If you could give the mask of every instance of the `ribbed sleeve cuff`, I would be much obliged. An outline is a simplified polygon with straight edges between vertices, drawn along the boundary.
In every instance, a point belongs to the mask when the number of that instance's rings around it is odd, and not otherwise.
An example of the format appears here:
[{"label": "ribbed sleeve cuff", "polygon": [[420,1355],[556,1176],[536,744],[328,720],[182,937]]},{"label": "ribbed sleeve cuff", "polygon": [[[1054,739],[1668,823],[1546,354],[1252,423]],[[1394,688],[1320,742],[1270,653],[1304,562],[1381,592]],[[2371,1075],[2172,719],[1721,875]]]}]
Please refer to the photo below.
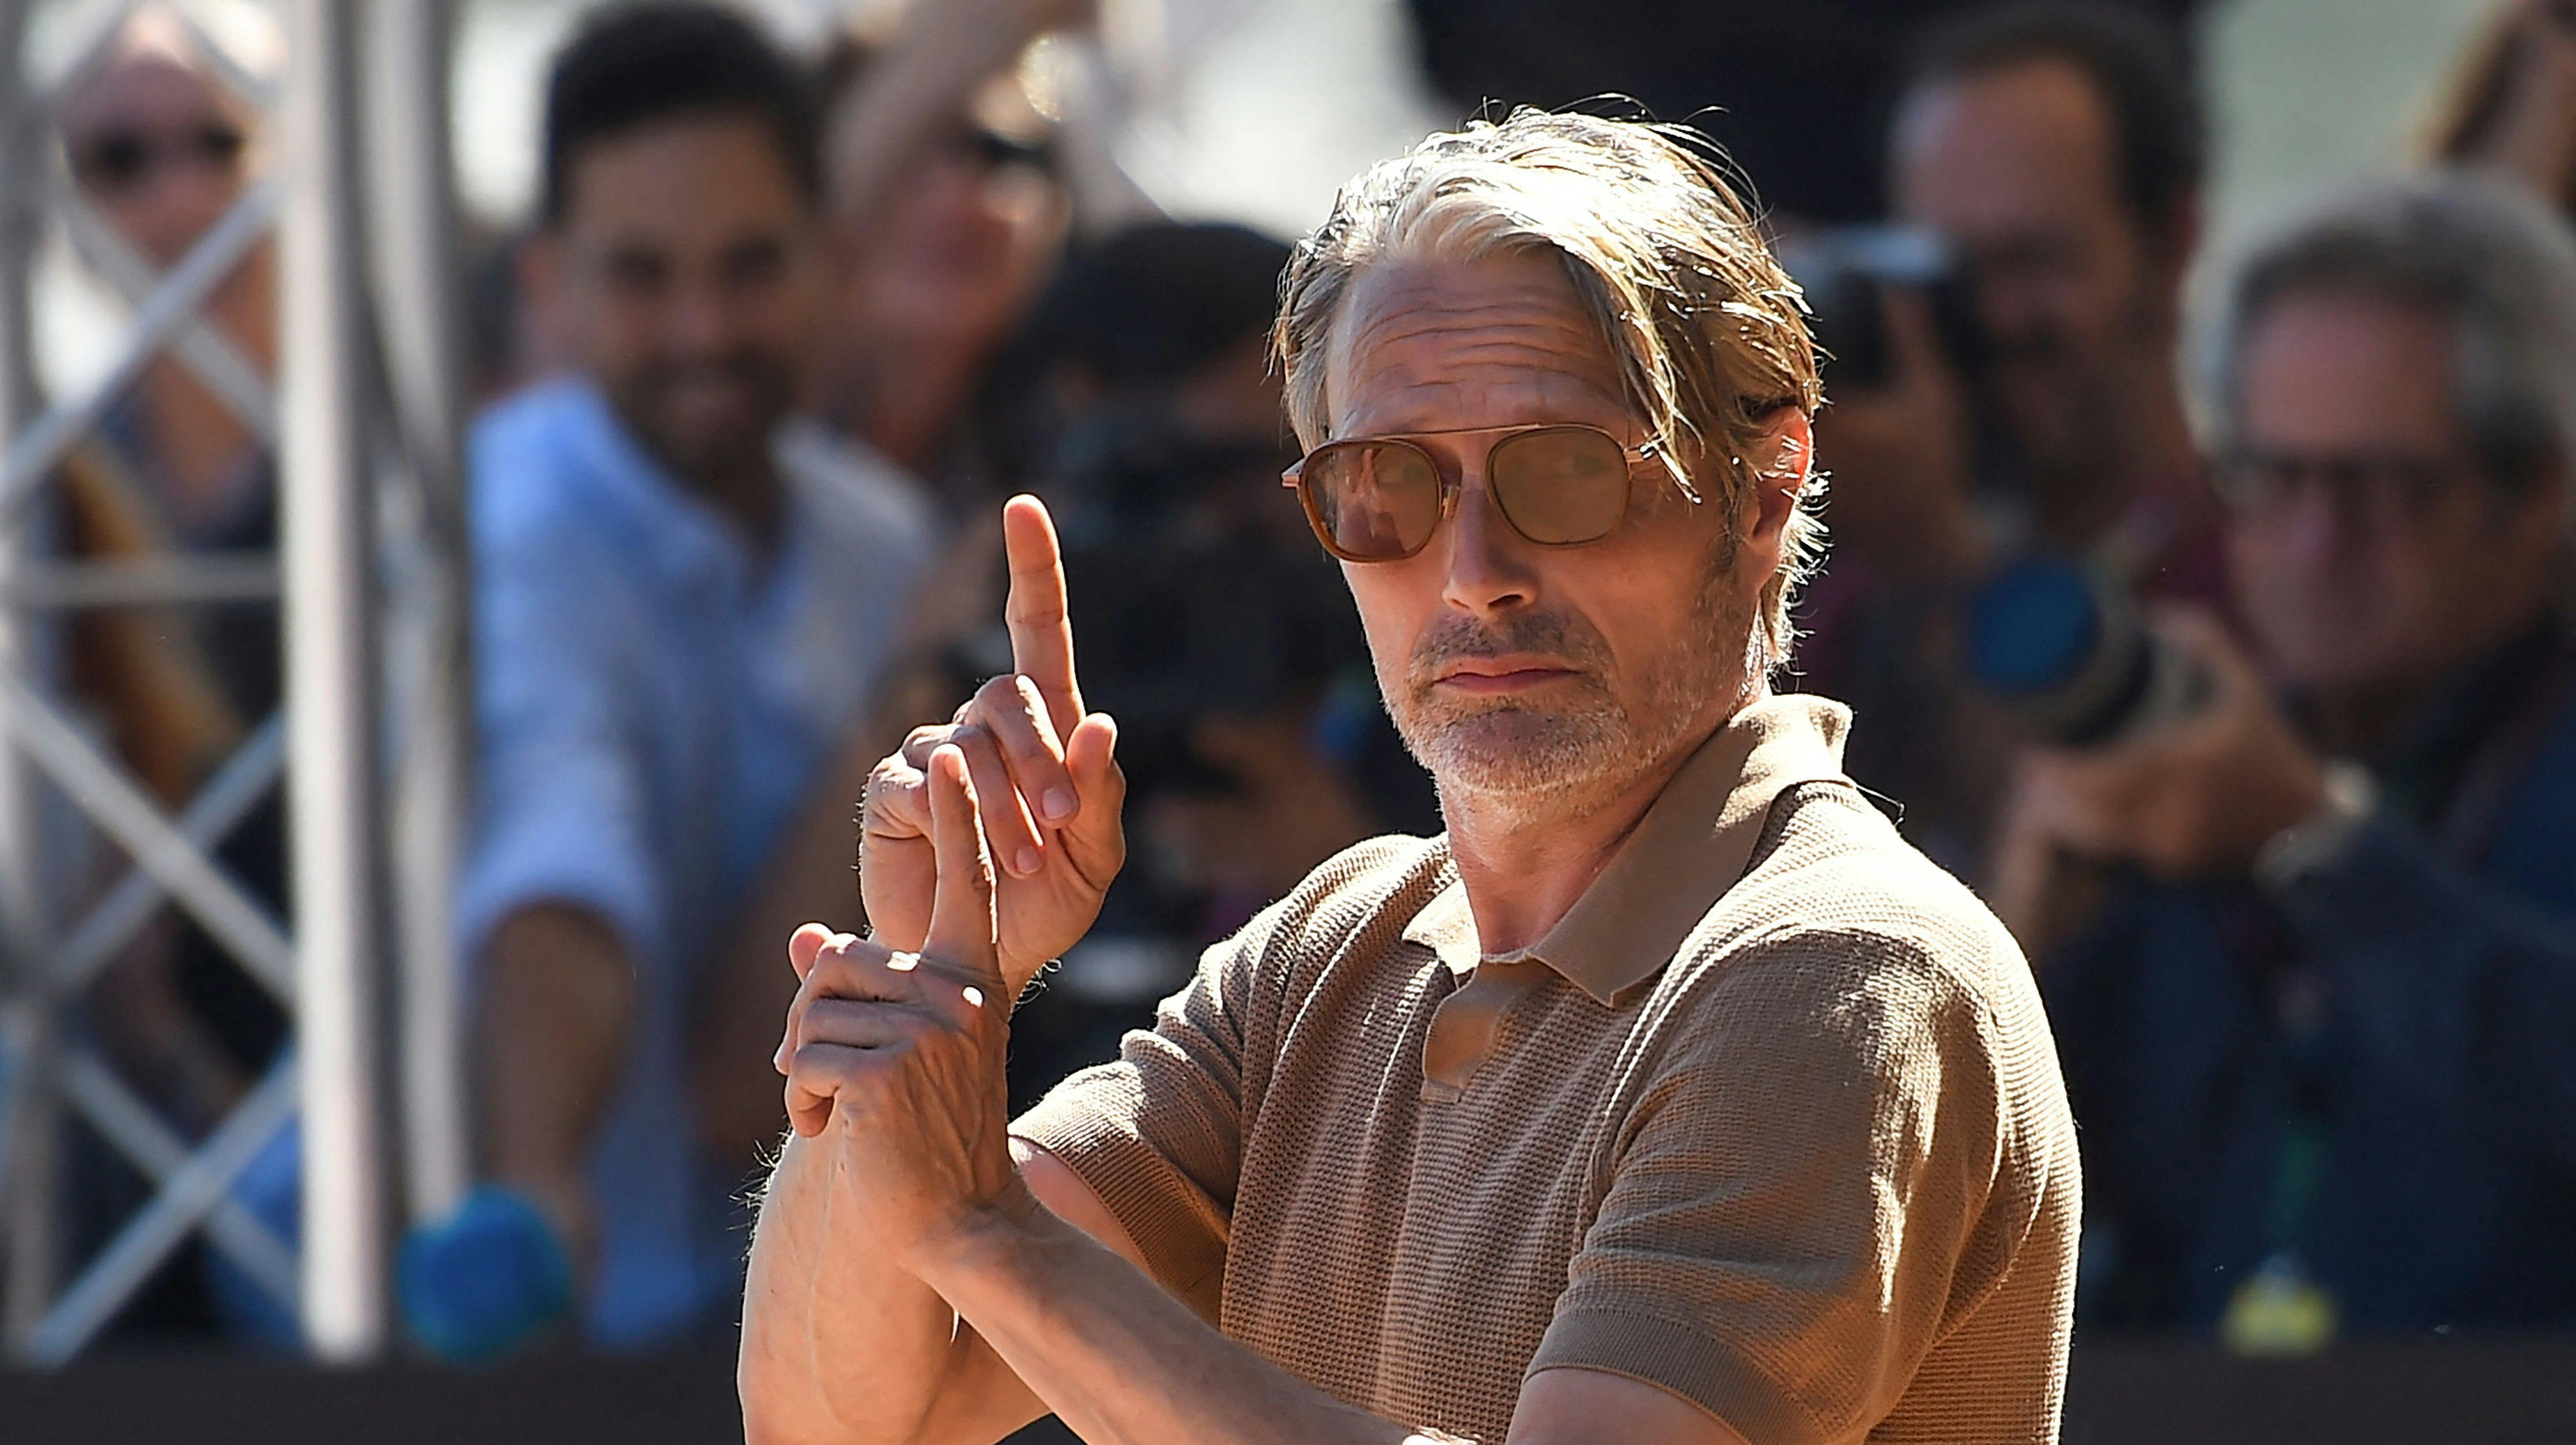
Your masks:
[{"label": "ribbed sleeve cuff", "polygon": [[1662,1388],[1698,1405],[1745,1439],[1767,1445],[1820,1445],[1828,1437],[1795,1398],[1747,1364],[1739,1353],[1688,1326],[1644,1314],[1578,1309],[1556,1315],[1529,1367],[1529,1375],[1549,1368],[1581,1368],[1607,1372]]},{"label": "ribbed sleeve cuff", "polygon": [[1222,1211],[1151,1146],[1125,1126],[1119,1113],[1074,1096],[1070,1081],[1013,1123],[1012,1134],[1056,1157],[1085,1181],[1140,1249],[1154,1278],[1213,1326],[1217,1322],[1229,1225]]}]

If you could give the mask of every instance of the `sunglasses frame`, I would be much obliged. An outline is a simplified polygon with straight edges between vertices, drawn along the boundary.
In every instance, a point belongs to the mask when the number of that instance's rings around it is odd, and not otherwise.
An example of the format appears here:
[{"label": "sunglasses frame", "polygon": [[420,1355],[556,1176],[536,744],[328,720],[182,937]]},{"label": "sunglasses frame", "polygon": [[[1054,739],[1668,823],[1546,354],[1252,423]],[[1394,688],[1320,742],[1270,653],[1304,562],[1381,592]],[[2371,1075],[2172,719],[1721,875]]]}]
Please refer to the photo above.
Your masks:
[{"label": "sunglasses frame", "polygon": [[[1694,502],[1699,499],[1671,468],[1661,443],[1653,440],[1632,446],[1601,427],[1587,423],[1545,422],[1502,427],[1459,428],[1337,439],[1318,446],[1281,474],[1282,485],[1296,491],[1311,528],[1328,553],[1340,560],[1357,564],[1405,561],[1419,555],[1437,535],[1441,525],[1454,519],[1465,486],[1463,478],[1441,463],[1440,456],[1415,438],[1492,434],[1495,439],[1486,449],[1482,468],[1488,493],[1492,490],[1491,466],[1494,453],[1514,439],[1541,431],[1590,432],[1617,446],[1629,469],[1632,485],[1636,468],[1651,461],[1661,463]],[[1362,445],[1401,446],[1423,457],[1439,480],[1438,513],[1421,543],[1406,551],[1392,556],[1360,556],[1349,553],[1334,540],[1320,510],[1316,496],[1303,480],[1309,462],[1331,449]],[[1633,486],[1621,496],[1619,514],[1599,536],[1560,543],[1531,537],[1511,515],[1509,509],[1497,496],[1494,509],[1515,534],[1534,547],[1567,548],[1593,545],[1611,536],[1626,519],[1632,500]]]}]

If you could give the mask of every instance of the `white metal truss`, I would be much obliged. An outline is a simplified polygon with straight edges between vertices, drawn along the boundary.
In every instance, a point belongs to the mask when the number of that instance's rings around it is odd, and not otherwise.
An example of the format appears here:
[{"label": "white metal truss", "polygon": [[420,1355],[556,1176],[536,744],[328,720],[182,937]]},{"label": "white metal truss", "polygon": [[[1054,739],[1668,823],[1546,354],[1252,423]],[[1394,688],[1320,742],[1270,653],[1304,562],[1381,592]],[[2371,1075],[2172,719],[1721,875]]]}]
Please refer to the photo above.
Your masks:
[{"label": "white metal truss", "polygon": [[[73,62],[54,77],[30,76],[25,44],[35,0],[0,0],[0,1201],[1,1341],[21,1361],[59,1364],[80,1352],[191,1234],[296,1313],[317,1356],[350,1361],[382,1353],[389,1335],[387,1240],[398,1221],[443,1215],[466,1187],[460,1024],[446,907],[467,771],[464,528],[445,0],[288,0],[286,81],[273,93],[200,34],[218,77],[269,117],[281,163],[166,272],[158,272],[85,205],[55,154],[50,111],[67,86],[103,58],[135,3],[79,3]],[[47,624],[69,609],[279,599],[288,661],[283,714],[262,721],[174,815],[78,724],[46,655]],[[48,556],[32,520],[60,467],[147,366],[166,355],[186,368],[278,457],[280,540],[276,556],[198,554],[101,561]],[[68,1004],[158,911],[179,907],[291,1011],[294,1039],[263,1079],[203,1137],[186,1139],[66,1024]],[[48,225],[133,311],[111,363],[93,384],[45,404],[32,369],[29,276]],[[152,1183],[155,1193],[89,1260],[63,1259],[59,1139],[76,1116]],[[279,247],[281,374],[275,387],[200,313],[234,265],[273,235]],[[281,783],[288,791],[294,919],[280,920],[216,857],[220,841]],[[231,1194],[241,1170],[297,1118],[303,1143],[301,1240],[283,1240]],[[58,796],[132,861],[127,874],[68,917],[45,809]]]}]

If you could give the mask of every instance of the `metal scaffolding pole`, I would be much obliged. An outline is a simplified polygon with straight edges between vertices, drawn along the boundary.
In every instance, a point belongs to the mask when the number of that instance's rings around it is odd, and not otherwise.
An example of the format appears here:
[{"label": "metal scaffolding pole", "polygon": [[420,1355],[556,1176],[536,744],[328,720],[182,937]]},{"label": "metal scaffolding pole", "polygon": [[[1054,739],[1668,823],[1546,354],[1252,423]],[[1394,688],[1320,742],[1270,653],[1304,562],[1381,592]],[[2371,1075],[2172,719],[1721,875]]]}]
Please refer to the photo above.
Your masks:
[{"label": "metal scaffolding pole", "polygon": [[452,7],[444,0],[377,0],[370,37],[370,141],[377,293],[391,400],[410,486],[405,497],[417,555],[396,581],[403,627],[390,627],[394,693],[406,703],[394,710],[395,897],[401,969],[402,1095],[408,1204],[415,1220],[441,1219],[462,1199],[472,1168],[461,1065],[466,1051],[459,968],[450,926],[453,873],[469,798],[468,550],[459,407],[463,381],[462,296],[454,262],[458,231],[449,122]]},{"label": "metal scaffolding pole", "polygon": [[[0,1],[0,1207],[6,1209],[0,1337],[19,1360],[61,1364],[87,1347],[192,1236],[297,1310],[314,1353],[343,1362],[381,1354],[386,1342],[396,1094],[413,1218],[444,1215],[468,1182],[462,1030],[447,908],[470,754],[455,223],[448,136],[449,0],[288,0],[288,82],[276,91],[196,36],[211,75],[270,117],[283,164],[164,271],[133,251],[55,160],[50,107],[113,54],[132,0],[75,0],[70,59],[42,84],[23,68],[27,0]],[[282,598],[287,669],[284,711],[254,724],[178,798],[156,794],[64,693],[53,640],[79,610],[198,605]],[[173,907],[294,1013],[295,1043],[223,1117],[187,1134],[63,1020],[92,1005],[94,983]],[[86,549],[52,534],[62,483],[148,489],[100,427],[163,361],[175,362],[278,453],[279,553]],[[81,261],[134,307],[106,370],[48,408],[32,374],[27,285],[46,216]],[[87,1259],[64,1254],[58,1144],[75,1118],[153,1190]],[[274,389],[205,305],[274,232],[280,240],[282,370]],[[217,852],[285,776],[289,798],[293,928]],[[238,1181],[301,1118],[301,1238],[281,1236]],[[56,847],[64,827],[95,859]],[[121,876],[69,875],[122,860]]]},{"label": "metal scaffolding pole", "polygon": [[[0,984],[7,992],[0,999],[0,1208],[6,1208],[6,1302],[0,1304],[0,1331],[14,1350],[33,1335],[52,1296],[57,1269],[59,1095],[54,1078],[57,991],[51,978],[48,899],[41,875],[41,819],[35,769],[18,749],[0,745]],[[24,53],[27,7],[23,0],[0,0],[0,440],[19,437],[40,410],[32,363],[30,278],[37,235],[35,127],[30,121]],[[0,671],[29,671],[39,665],[31,616],[0,605]],[[14,584],[35,560],[27,528],[0,530],[0,585]]]},{"label": "metal scaffolding pole", "polygon": [[307,1343],[323,1359],[356,1362],[381,1353],[388,1328],[384,1162],[377,1079],[381,1063],[376,982],[386,917],[378,902],[386,872],[377,796],[372,497],[366,429],[365,279],[360,241],[353,7],[340,0],[294,0],[284,8],[290,68],[280,104],[285,199],[281,220],[282,384],[281,555],[286,594],[287,704],[295,767],[289,782],[298,949],[298,1017],[303,1135],[302,1300]]}]

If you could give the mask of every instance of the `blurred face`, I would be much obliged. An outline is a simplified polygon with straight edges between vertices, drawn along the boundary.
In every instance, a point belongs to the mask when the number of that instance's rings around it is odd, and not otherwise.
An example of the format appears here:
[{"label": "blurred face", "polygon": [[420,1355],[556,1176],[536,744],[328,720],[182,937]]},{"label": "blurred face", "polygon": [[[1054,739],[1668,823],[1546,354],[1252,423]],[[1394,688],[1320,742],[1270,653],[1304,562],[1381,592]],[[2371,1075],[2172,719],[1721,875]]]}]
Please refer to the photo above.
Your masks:
[{"label": "blurred face", "polygon": [[766,126],[745,117],[682,117],[615,134],[576,152],[555,247],[566,339],[581,364],[598,378],[620,415],[654,453],[684,477],[705,482],[764,465],[771,431],[788,410],[805,363],[819,291],[811,212]]},{"label": "blurred face", "polygon": [[238,198],[245,187],[247,133],[243,119],[205,75],[165,53],[137,52],[109,64],[79,86],[64,107],[60,123],[66,157],[83,196],[120,236],[160,267],[174,265]]},{"label": "blurred face", "polygon": [[908,335],[954,335],[980,344],[996,337],[1014,321],[1051,260],[1064,225],[1063,192],[1037,155],[961,124],[939,136],[876,213],[860,222],[857,304],[871,323]]},{"label": "blurred face", "polygon": [[1334,439],[1405,435],[1428,447],[1465,490],[1422,552],[1401,561],[1342,564],[1366,631],[1383,694],[1398,729],[1453,803],[1468,799],[1525,819],[1561,815],[1642,779],[1710,731],[1744,699],[1757,593],[1779,559],[1776,527],[1738,545],[1718,504],[1690,504],[1658,464],[1635,469],[1627,519],[1601,542],[1550,548],[1524,541],[1495,510],[1482,473],[1493,438],[1426,434],[1539,423],[1595,425],[1635,446],[1646,438],[1625,400],[1613,354],[1553,259],[1523,255],[1469,263],[1401,263],[1370,268],[1355,278],[1333,337],[1325,397]]},{"label": "blurred face", "polygon": [[2043,474],[2080,473],[2095,464],[2106,408],[2122,408],[2141,368],[2163,365],[2179,266],[2152,244],[2120,198],[2111,120],[2083,72],[2060,61],[2040,61],[1922,87],[1899,108],[1892,145],[1894,200],[1901,217],[1945,236],[1961,252],[1970,271],[1980,319],[1993,347],[1992,388],[2003,419],[2034,468]]},{"label": "blurred face", "polygon": [[2454,338],[2449,319],[2428,310],[2357,298],[2295,295],[2274,304],[2244,339],[2239,402],[2240,446],[2228,492],[2235,507],[2229,538],[2234,583],[2249,624],[2286,683],[2321,694],[2386,694],[2424,687],[2533,619],[2545,602],[2559,506],[2554,482],[2517,495],[2500,492],[2481,474],[2452,403]]}]

